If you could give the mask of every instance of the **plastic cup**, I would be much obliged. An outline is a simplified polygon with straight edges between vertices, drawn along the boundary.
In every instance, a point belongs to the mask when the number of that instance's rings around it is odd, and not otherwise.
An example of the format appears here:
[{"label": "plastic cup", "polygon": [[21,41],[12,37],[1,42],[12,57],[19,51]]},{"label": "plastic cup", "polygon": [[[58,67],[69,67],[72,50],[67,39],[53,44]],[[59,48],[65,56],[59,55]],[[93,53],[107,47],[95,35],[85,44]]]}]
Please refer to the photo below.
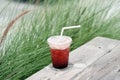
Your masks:
[{"label": "plastic cup", "polygon": [[50,47],[51,56],[52,60],[53,67],[60,69],[67,67],[68,65],[69,56],[70,46],[72,42],[72,39],[68,36],[52,36],[50,37],[49,37],[47,41]]}]

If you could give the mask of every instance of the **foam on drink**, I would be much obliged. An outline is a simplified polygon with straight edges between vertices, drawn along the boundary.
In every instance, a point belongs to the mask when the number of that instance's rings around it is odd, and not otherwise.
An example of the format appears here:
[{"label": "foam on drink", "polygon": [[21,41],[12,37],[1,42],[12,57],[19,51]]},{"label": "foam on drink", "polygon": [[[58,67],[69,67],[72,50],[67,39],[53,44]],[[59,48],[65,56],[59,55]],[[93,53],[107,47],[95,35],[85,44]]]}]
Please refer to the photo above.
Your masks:
[{"label": "foam on drink", "polygon": [[50,48],[54,49],[58,49],[62,50],[68,48],[70,45],[72,41],[72,39],[70,37],[66,36],[53,36],[49,38],[48,39],[48,43],[50,47]]}]

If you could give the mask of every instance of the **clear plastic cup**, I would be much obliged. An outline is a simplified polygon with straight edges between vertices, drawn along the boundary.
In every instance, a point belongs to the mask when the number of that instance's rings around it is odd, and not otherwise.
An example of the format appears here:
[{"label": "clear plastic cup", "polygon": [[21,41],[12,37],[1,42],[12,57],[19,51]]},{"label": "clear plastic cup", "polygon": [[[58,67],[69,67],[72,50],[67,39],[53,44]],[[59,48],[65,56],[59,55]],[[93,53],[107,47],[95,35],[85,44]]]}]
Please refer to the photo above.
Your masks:
[{"label": "clear plastic cup", "polygon": [[53,67],[61,69],[67,67],[68,65],[69,56],[70,46],[72,42],[72,39],[68,36],[53,36],[49,37],[47,41],[50,47],[52,61]]}]

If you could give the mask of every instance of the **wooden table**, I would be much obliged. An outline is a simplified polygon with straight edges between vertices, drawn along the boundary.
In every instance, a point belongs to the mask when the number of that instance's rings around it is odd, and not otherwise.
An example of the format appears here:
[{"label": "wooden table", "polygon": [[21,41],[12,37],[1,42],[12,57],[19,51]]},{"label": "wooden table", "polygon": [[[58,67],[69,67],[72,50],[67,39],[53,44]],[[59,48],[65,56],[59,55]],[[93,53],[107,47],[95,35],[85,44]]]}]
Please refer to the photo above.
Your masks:
[{"label": "wooden table", "polygon": [[101,37],[97,37],[95,38],[84,45],[80,47],[79,47],[70,53],[69,64],[69,66],[67,68],[63,69],[57,69],[53,68],[51,64],[26,79],[27,80],[120,80],[120,41],[106,38]]}]

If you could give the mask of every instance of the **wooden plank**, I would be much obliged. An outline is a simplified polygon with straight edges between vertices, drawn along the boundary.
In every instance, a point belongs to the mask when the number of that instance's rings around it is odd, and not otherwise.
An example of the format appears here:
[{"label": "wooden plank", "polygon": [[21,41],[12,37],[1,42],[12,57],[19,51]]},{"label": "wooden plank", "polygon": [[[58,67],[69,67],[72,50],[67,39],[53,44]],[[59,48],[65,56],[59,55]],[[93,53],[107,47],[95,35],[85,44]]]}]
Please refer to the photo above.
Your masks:
[{"label": "wooden plank", "polygon": [[101,79],[104,80],[120,80],[120,65],[119,68],[114,70],[114,69],[107,75],[103,78]]},{"label": "wooden plank", "polygon": [[70,63],[68,67],[64,69],[58,69],[52,68],[51,64],[43,69],[34,74],[25,80],[65,80],[63,79],[69,80],[75,77],[86,68],[88,67],[86,66],[88,66],[101,57],[108,53],[115,47],[120,43],[118,40],[114,40],[106,38],[100,37],[96,37],[96,38],[92,40],[84,45],[78,48],[70,53],[70,57],[69,61]]},{"label": "wooden plank", "polygon": [[73,79],[71,80],[120,80],[120,43],[119,46],[118,46],[115,48],[108,54],[102,57],[98,60],[88,67],[82,72]]}]

